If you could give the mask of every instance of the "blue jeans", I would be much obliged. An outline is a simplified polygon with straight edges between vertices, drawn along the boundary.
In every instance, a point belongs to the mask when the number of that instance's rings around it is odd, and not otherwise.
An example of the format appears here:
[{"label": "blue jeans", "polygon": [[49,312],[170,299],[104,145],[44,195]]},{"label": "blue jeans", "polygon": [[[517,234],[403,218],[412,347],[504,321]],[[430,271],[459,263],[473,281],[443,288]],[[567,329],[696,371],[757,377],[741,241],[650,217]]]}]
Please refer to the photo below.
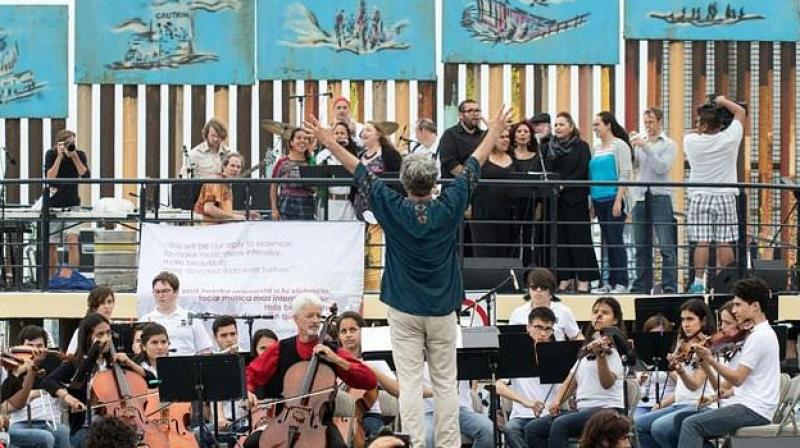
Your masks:
[{"label": "blue jeans", "polygon": [[689,416],[697,412],[696,407],[686,404],[678,404],[637,416],[635,423],[635,427],[641,448],[658,448],[673,447],[677,446],[680,429],[680,421]]},{"label": "blue jeans", "polygon": [[[657,241],[662,259],[662,286],[665,292],[677,292],[677,248],[676,244],[677,228],[675,223],[671,197],[664,195],[657,195],[652,197],[652,221],[654,229],[654,242]],[[647,226],[644,222],[645,218],[645,202],[638,202],[632,212],[633,232],[636,249],[636,278],[633,285],[633,291],[641,293],[649,293],[645,284],[652,285],[653,273],[653,266],[652,257],[646,256],[652,253],[652,247],[642,247],[645,243],[645,234]]]},{"label": "blue jeans", "polygon": [[701,448],[706,439],[722,436],[732,432],[741,427],[763,425],[770,423],[767,419],[741,404],[736,404],[720,408],[708,410],[692,416],[683,421],[680,434],[679,443],[680,448]]},{"label": "blue jeans", "polygon": [[[459,428],[462,435],[468,437],[473,441],[472,448],[491,448],[494,446],[493,435],[493,427],[492,422],[489,418],[470,409],[465,407],[459,407]],[[426,412],[425,416],[426,438],[426,448],[432,448],[435,446],[434,439],[434,417],[433,412]]]},{"label": "blue jeans", "polygon": [[[529,447],[534,448],[561,448],[566,447],[570,437],[579,437],[587,421],[596,413],[604,409],[597,407],[580,410],[576,412],[564,413],[554,418],[550,416],[541,417],[533,420],[526,425],[525,430],[526,437]],[[617,410],[621,413],[623,410]]]},{"label": "blue jeans", "polygon": [[9,429],[9,435],[14,446],[28,448],[71,448],[69,433],[69,429],[63,424],[57,424],[55,432],[43,421],[32,421],[31,423],[23,422],[18,422],[11,425]]},{"label": "blue jeans", "polygon": [[527,448],[527,444],[524,427],[534,419],[532,418],[526,418],[516,417],[509,420],[506,424],[504,429],[507,445],[510,448]]},{"label": "blue jeans", "polygon": [[627,255],[623,240],[623,235],[626,216],[624,212],[624,201],[623,204],[623,212],[618,216],[613,216],[613,207],[615,200],[611,200],[602,202],[593,202],[594,210],[600,224],[602,241],[607,254],[609,270],[608,281],[608,285],[612,287],[619,285],[627,287],[629,281],[628,276]]}]

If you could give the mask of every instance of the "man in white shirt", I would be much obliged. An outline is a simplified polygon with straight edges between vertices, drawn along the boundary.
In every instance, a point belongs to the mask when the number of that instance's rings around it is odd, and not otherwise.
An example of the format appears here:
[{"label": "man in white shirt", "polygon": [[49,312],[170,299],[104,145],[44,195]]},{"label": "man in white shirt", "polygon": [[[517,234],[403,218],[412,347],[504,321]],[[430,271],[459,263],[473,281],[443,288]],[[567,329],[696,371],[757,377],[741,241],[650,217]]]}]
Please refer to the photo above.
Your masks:
[{"label": "man in white shirt", "polygon": [[222,171],[222,162],[224,157],[229,154],[237,152],[226,146],[224,142],[227,138],[228,134],[227,128],[223,122],[215,118],[211,118],[202,129],[201,134],[203,141],[188,152],[188,160],[184,160],[184,165],[181,171],[183,178],[203,178],[218,177]]},{"label": "man in white shirt", "polygon": [[[688,134],[684,138],[684,151],[691,168],[689,179],[689,183],[737,183],[737,159],[739,147],[743,136],[743,123],[746,117],[745,109],[723,96],[718,96],[714,102],[717,106],[726,108],[734,117],[732,123],[723,131],[720,118],[715,110],[706,107],[698,109],[697,132]],[[726,187],[688,187],[690,199],[687,216],[689,240],[697,245],[694,252],[695,279],[688,292],[693,293],[704,293],[704,286],[702,280],[709,258],[709,242],[713,241],[717,243],[716,255],[717,267],[725,267],[735,259],[731,244],[738,240],[736,200],[736,188]]]},{"label": "man in white shirt", "polygon": [[[212,331],[218,354],[239,354],[239,339],[237,323],[234,317],[227,315],[216,317],[212,324]],[[246,413],[246,400],[233,400],[218,403],[218,415],[217,420],[219,429],[231,432],[237,432],[241,429],[245,428],[247,424],[247,420],[240,420]],[[235,426],[231,428],[231,422],[236,422]]]},{"label": "man in white shirt", "polygon": [[[536,418],[548,415],[548,408],[559,385],[541,384],[539,377],[514,378],[508,386],[503,380],[499,380],[496,385],[498,396],[512,400],[512,409],[504,430],[509,448],[527,448],[527,442],[524,429],[527,424]],[[556,321],[556,316],[550,308],[544,307],[536,307],[530,312],[527,327],[527,331],[534,344],[553,340],[554,328]]]},{"label": "man in white shirt", "polygon": [[752,323],[752,329],[746,338],[735,368],[718,361],[708,349],[697,345],[696,352],[702,362],[707,364],[719,373],[722,379],[734,386],[731,397],[722,401],[722,407],[697,414],[683,421],[678,446],[685,448],[703,447],[704,440],[723,436],[745,426],[765,425],[771,422],[779,400],[780,364],[778,339],[766,318],[764,311],[770,298],[769,286],[761,279],[753,277],[739,280],[733,286],[734,299],[732,312],[741,328],[748,322]]},{"label": "man in white shirt", "polygon": [[162,271],[153,280],[152,285],[156,308],[151,312],[141,317],[141,321],[149,321],[156,322],[164,326],[167,330],[170,342],[170,347],[176,349],[176,355],[191,355],[211,352],[212,346],[211,341],[201,320],[191,320],[189,312],[178,305],[177,301],[179,290],[179,281],[176,275],[170,272]]},{"label": "man in white shirt", "polygon": [[534,268],[529,271],[526,279],[528,291],[527,296],[529,301],[513,310],[509,320],[509,325],[529,325],[529,313],[536,307],[546,307],[552,310],[555,316],[554,333],[556,340],[570,340],[583,339],[582,335],[572,311],[557,298],[552,295],[556,285],[556,280],[552,273],[546,268]]}]

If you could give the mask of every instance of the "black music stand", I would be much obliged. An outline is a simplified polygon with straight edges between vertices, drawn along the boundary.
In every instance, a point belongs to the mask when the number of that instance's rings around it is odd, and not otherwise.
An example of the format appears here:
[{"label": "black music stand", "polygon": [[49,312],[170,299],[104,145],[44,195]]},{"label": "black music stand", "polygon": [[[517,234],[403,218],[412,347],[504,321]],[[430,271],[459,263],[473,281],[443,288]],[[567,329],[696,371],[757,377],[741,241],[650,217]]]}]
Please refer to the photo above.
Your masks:
[{"label": "black music stand", "polygon": [[[645,365],[646,370],[651,372],[651,377],[656,378],[656,403],[660,405],[661,395],[657,372],[669,372],[667,356],[675,346],[677,338],[677,332],[636,332],[631,335],[634,343],[634,350],[639,358]],[[663,388],[666,389],[666,382]]]},{"label": "black music stand", "polygon": [[646,320],[651,317],[658,314],[662,315],[675,326],[680,325],[680,306],[685,302],[691,299],[705,299],[703,295],[677,295],[675,296],[639,297],[634,298],[635,314],[636,318],[635,325],[635,330],[642,331]]},{"label": "black music stand", "polygon": [[578,353],[585,342],[583,341],[555,341],[557,342],[541,343],[537,344],[535,352],[539,364],[548,368],[540,370],[540,383],[545,384],[553,384],[562,383],[567,377],[571,368],[575,365]]},{"label": "black music stand", "polygon": [[471,328],[462,328],[462,348],[457,351],[457,372],[459,380],[491,380],[492,388],[490,392],[490,408],[489,412],[493,423],[493,434],[494,446],[499,446],[499,435],[496,414],[498,400],[494,385],[497,379],[499,354],[500,350],[499,333],[496,327],[475,327]]},{"label": "black music stand", "polygon": [[[216,415],[217,409],[216,402],[242,399],[246,397],[244,373],[244,360],[236,354],[222,354],[218,355],[181,356],[165,357],[159,359],[159,397],[162,402],[182,402],[195,401],[201,403],[208,401],[214,401],[214,438],[218,437],[218,428]],[[202,417],[202,406],[193,406],[195,413],[195,418],[199,425],[200,440],[205,442],[205,423]]]},{"label": "black music stand", "polygon": [[[306,178],[339,179],[353,179],[353,175],[342,166],[340,165],[329,165],[299,166],[300,178]],[[329,195],[326,193],[323,206],[324,210],[324,220],[328,221],[328,207]]]}]

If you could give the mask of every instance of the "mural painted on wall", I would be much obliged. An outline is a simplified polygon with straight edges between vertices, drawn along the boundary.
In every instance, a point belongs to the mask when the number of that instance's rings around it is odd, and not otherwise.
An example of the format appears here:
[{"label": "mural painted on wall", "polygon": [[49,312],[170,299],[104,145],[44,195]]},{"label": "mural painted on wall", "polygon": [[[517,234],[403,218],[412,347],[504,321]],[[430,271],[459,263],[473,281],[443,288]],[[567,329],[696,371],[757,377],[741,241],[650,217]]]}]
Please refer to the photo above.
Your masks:
[{"label": "mural painted on wall", "polygon": [[66,118],[68,108],[67,69],[67,6],[0,6],[0,118]]},{"label": "mural painted on wall", "polygon": [[770,41],[794,41],[800,39],[798,4],[793,1],[733,0],[664,0],[656,2],[649,0],[626,0],[625,37],[633,39],[709,40]]},{"label": "mural painted on wall", "polygon": [[76,27],[76,81],[80,83],[213,84],[251,84],[254,78],[254,0],[137,0],[122,2],[112,2],[101,0],[78,0]]},{"label": "mural painted on wall", "polygon": [[618,62],[619,6],[617,2],[601,2],[590,0],[446,0],[443,6],[443,62],[477,63],[614,64]]},{"label": "mural painted on wall", "polygon": [[434,27],[434,3],[429,0],[332,0],[324,2],[314,1],[259,0],[258,14],[259,44],[258,71],[260,79],[431,79],[435,78]]}]

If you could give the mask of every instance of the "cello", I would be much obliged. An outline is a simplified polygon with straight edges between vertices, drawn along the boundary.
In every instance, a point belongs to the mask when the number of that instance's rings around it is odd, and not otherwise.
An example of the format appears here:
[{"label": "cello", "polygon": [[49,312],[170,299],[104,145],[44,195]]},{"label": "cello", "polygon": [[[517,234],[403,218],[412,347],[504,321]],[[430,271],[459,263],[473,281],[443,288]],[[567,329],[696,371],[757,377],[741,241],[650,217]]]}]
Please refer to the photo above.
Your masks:
[{"label": "cello", "polygon": [[366,437],[363,426],[363,417],[371,408],[378,398],[378,392],[377,388],[369,390],[355,389],[347,387],[344,391],[354,399],[355,403],[355,412],[353,418],[338,417],[334,418],[334,424],[342,435],[346,445],[356,448],[364,448],[366,441]]},{"label": "cello", "polygon": [[[98,406],[105,408],[105,414],[122,419],[135,427],[140,439],[140,446],[145,446],[151,448],[168,448],[170,444],[167,436],[159,430],[155,424],[146,418],[145,410],[146,398],[151,394],[144,378],[135,372],[124,370],[117,362],[113,362],[111,369],[99,372],[95,376],[91,388],[92,397]],[[112,359],[116,357],[116,350],[112,341],[109,351]]]},{"label": "cello", "polygon": [[[309,361],[300,361],[289,367],[283,379],[283,396],[288,398],[284,408],[272,424],[268,425],[259,438],[259,448],[317,448],[326,446],[326,422],[331,419],[337,391],[337,379],[335,371],[328,365],[320,362],[320,354],[314,353]],[[330,308],[330,314],[326,319],[320,331],[319,342],[324,342],[337,311],[337,305],[333,303]]]}]

